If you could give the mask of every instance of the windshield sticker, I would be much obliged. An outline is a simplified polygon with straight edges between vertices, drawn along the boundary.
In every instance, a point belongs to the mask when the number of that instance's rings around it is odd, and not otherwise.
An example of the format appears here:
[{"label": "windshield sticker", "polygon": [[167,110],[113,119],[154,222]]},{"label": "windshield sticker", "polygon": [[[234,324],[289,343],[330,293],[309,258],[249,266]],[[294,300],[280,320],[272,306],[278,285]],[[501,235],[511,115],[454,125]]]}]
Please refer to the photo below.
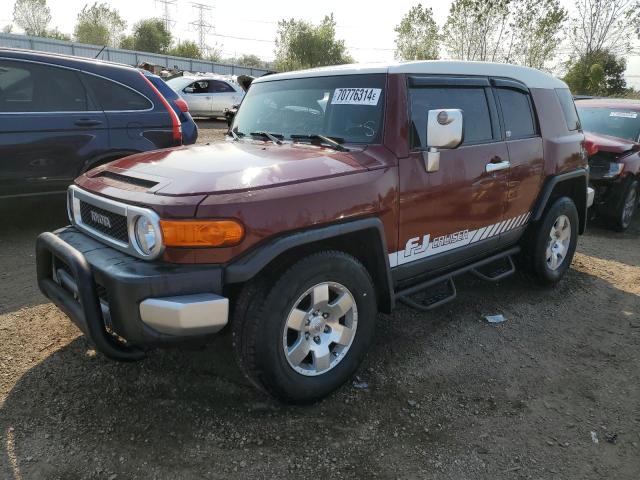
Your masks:
[{"label": "windshield sticker", "polygon": [[638,117],[638,113],[634,112],[620,112],[612,111],[609,116],[611,117],[632,118],[634,119]]},{"label": "windshield sticker", "polygon": [[337,88],[332,98],[331,104],[344,105],[358,105],[377,106],[381,92],[381,88]]}]

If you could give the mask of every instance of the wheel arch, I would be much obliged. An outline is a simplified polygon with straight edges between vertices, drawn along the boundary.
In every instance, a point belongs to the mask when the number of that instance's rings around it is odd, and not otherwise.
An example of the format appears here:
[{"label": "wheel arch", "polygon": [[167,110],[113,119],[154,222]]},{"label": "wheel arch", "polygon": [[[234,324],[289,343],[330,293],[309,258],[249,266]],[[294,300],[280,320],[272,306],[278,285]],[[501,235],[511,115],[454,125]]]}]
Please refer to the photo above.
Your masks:
[{"label": "wheel arch", "polygon": [[85,162],[79,172],[79,175],[85,173],[90,170],[96,167],[101,165],[133,154],[140,153],[139,151],[131,150],[120,150],[116,151],[113,151],[95,156]]},{"label": "wheel arch", "polygon": [[568,197],[572,199],[575,204],[578,211],[579,219],[579,233],[583,234],[586,228],[587,214],[587,206],[586,206],[588,178],[588,174],[586,169],[578,169],[573,171],[559,174],[550,178],[543,187],[537,202],[533,210],[532,221],[536,222],[540,220],[548,207],[557,199],[561,197]]},{"label": "wheel arch", "polygon": [[294,233],[279,237],[257,248],[226,267],[224,276],[226,284],[242,284],[264,273],[281,271],[301,258],[320,250],[338,250],[354,256],[364,265],[373,279],[377,296],[378,310],[389,314],[394,305],[393,287],[383,225],[379,218],[372,217],[320,227]]}]

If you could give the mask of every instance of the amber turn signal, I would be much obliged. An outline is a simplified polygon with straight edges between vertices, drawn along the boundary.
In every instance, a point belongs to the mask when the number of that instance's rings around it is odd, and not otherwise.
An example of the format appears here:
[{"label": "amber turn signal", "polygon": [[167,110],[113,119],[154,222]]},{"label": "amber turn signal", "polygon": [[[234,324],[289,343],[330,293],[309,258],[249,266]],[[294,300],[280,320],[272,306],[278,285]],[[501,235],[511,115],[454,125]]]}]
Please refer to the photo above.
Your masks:
[{"label": "amber turn signal", "polygon": [[160,220],[163,237],[164,245],[168,247],[221,247],[237,245],[244,238],[244,227],[239,222],[231,220]]}]

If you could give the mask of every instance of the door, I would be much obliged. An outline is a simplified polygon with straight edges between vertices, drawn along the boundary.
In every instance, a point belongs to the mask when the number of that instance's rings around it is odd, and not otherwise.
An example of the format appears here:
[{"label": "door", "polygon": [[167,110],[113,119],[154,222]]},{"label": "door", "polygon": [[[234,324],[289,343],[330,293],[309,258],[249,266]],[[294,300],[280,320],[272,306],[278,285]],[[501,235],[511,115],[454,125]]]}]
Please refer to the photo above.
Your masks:
[{"label": "door", "polygon": [[492,80],[502,120],[505,138],[509,154],[510,165],[508,181],[508,199],[506,207],[505,218],[512,219],[512,223],[501,233],[500,242],[505,245],[515,243],[522,234],[541,189],[544,178],[543,142],[539,132],[538,124],[529,92],[526,86],[515,81],[502,79]]},{"label": "door", "polygon": [[77,71],[55,66],[0,58],[0,195],[17,195],[63,191],[79,173],[86,162],[108,148],[108,131],[104,114],[91,103]]},{"label": "door", "polygon": [[234,105],[240,103],[243,95],[235,90],[229,83],[219,80],[209,80],[209,91],[212,96],[212,108],[213,114],[220,116],[224,115],[224,110],[230,108]]},{"label": "door", "polygon": [[[499,233],[504,217],[507,193],[508,165],[508,153],[506,144],[501,138],[497,109],[488,78],[409,78],[411,149],[410,157],[399,160],[400,208],[399,245],[404,248],[397,253],[395,263],[401,269],[394,275],[399,279],[408,278],[454,265],[495,249],[498,244]],[[445,108],[460,109],[463,114],[463,142],[458,148],[440,151],[439,170],[426,172],[424,157],[426,147],[428,110]]]},{"label": "door", "polygon": [[182,95],[189,107],[189,109],[193,116],[210,116],[212,111],[212,95],[209,90],[209,81],[205,80],[199,80],[192,83],[183,89]]}]

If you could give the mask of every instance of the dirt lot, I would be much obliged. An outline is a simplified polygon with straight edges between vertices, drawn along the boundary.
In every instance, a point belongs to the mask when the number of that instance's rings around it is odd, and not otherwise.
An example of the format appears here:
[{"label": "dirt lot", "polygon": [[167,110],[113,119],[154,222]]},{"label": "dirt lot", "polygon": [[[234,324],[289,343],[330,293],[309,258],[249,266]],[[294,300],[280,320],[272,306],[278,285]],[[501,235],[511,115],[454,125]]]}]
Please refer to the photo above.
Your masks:
[{"label": "dirt lot", "polygon": [[[3,227],[0,236],[0,479],[59,479],[334,478],[507,479],[639,479],[640,470],[640,217],[625,235],[594,228],[581,239],[572,270],[555,290],[533,287],[521,274],[495,286],[470,277],[460,280],[458,300],[426,316],[401,306],[391,315],[377,318],[377,341],[359,375],[369,386],[363,389],[349,384],[315,407],[295,408],[278,405],[249,387],[234,365],[227,338],[221,337],[203,349],[160,351],[135,364],[116,364],[91,351],[68,319],[41,296],[34,283],[33,239],[39,232],[65,224],[64,198],[0,206]],[[497,326],[485,323],[484,314],[504,313],[506,322]],[[201,139],[217,138],[219,128],[202,128]]]}]

